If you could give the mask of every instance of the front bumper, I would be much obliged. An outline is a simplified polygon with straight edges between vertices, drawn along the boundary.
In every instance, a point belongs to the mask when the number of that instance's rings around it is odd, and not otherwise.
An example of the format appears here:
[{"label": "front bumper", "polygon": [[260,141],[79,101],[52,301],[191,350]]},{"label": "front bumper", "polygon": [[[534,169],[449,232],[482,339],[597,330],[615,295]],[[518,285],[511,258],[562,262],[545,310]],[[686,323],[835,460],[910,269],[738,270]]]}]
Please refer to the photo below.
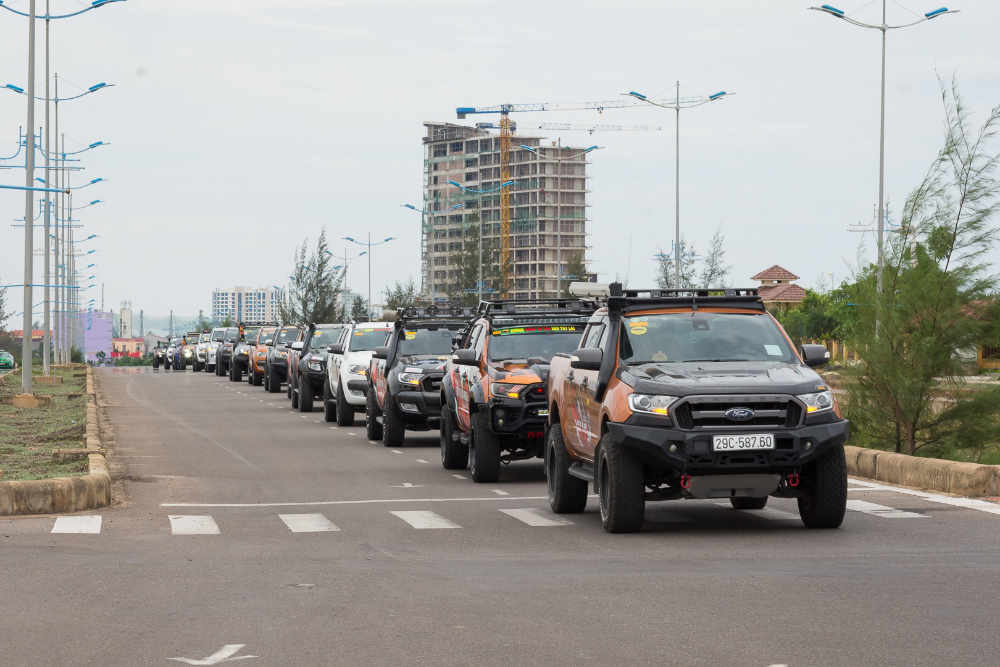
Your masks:
[{"label": "front bumper", "polygon": [[[721,432],[681,430],[677,428],[617,423],[607,423],[608,435],[611,441],[636,453],[647,467],[661,473],[692,474],[766,472],[793,472],[833,448],[844,445],[849,435],[850,425],[846,419],[773,431],[775,438],[775,450],[750,450],[719,452],[712,451],[712,435],[738,435],[732,431]],[[745,433],[758,433],[762,430],[747,429]]]},{"label": "front bumper", "polygon": [[401,414],[408,428],[436,428],[440,425],[441,411],[441,400],[440,393],[417,390],[402,390],[394,397],[390,396],[386,400],[395,400]]},{"label": "front bumper", "polygon": [[342,377],[341,384],[345,387],[344,392],[344,398],[349,404],[357,406],[362,406],[366,404],[369,383],[367,378],[360,376],[352,376],[347,379],[345,384]]}]

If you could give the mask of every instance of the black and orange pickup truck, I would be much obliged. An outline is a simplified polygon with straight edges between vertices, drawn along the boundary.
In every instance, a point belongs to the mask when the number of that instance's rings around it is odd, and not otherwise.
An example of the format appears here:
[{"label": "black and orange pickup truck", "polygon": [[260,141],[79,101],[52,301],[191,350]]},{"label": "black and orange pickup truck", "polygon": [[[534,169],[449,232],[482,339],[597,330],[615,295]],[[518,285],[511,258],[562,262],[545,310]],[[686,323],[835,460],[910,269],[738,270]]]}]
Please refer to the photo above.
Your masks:
[{"label": "black and orange pickup truck", "polygon": [[[778,322],[768,313],[756,289],[682,290],[633,290],[614,283],[606,287],[606,304],[591,316],[576,352],[554,356],[549,375],[549,426],[544,457],[549,501],[555,513],[582,512],[586,504],[589,481],[595,484],[603,527],[610,532],[633,532],[642,529],[645,501],[690,498],[727,498],[736,509],[763,509],[769,496],[796,498],[801,519],[808,528],[837,528],[842,523],[846,506],[846,469],[844,447],[850,430],[830,389],[812,368],[828,362],[829,354],[822,345],[804,345],[797,350]],[[600,296],[593,283],[573,283],[570,293]]]},{"label": "black and orange pickup truck", "polygon": [[400,312],[385,345],[374,349],[369,368],[369,388],[366,394],[366,435],[371,440],[381,439],[387,447],[403,443],[406,430],[427,430],[439,427],[441,383],[445,367],[453,348],[453,340],[471,316],[471,309],[451,308],[431,305],[427,307],[407,307]]},{"label": "black and orange pickup truck", "polygon": [[262,326],[258,332],[249,352],[250,358],[248,365],[248,382],[254,386],[260,386],[264,383],[265,371],[265,366],[268,350],[267,341],[272,341],[277,330],[277,326]]},{"label": "black and orange pickup truck", "polygon": [[593,301],[565,300],[545,301],[508,301],[484,302],[448,365],[441,392],[441,420],[440,441],[442,466],[447,469],[469,468],[472,478],[479,483],[498,480],[501,463],[542,456],[548,412],[547,383],[549,362],[555,354],[575,350],[587,321],[596,306]]}]

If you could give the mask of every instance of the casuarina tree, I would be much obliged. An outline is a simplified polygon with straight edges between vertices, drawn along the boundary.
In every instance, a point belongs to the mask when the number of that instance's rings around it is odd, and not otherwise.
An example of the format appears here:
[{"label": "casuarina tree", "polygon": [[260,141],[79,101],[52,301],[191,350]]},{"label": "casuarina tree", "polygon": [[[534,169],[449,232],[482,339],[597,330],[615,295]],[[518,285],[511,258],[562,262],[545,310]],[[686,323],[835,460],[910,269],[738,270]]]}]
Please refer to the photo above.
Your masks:
[{"label": "casuarina tree", "polygon": [[939,455],[944,452],[964,451],[962,458],[979,459],[985,446],[1000,439],[1000,390],[968,391],[961,387],[961,359],[995,332],[998,311],[995,293],[998,280],[989,272],[988,255],[995,241],[999,190],[996,136],[1000,119],[1000,106],[991,111],[982,126],[976,129],[954,83],[941,86],[945,118],[944,144],[920,183],[907,198],[900,217],[898,233],[891,235],[885,255],[881,292],[877,287],[877,267],[870,267],[859,275],[850,300],[857,312],[848,341],[862,354],[861,375],[848,400],[849,415],[859,434],[857,443],[911,454]]},{"label": "casuarina tree", "polygon": [[339,312],[338,304],[343,288],[344,273],[334,268],[324,229],[312,248],[306,238],[295,253],[294,268],[291,275],[287,296],[280,305],[280,316],[283,323],[310,326],[318,324],[337,321]]}]

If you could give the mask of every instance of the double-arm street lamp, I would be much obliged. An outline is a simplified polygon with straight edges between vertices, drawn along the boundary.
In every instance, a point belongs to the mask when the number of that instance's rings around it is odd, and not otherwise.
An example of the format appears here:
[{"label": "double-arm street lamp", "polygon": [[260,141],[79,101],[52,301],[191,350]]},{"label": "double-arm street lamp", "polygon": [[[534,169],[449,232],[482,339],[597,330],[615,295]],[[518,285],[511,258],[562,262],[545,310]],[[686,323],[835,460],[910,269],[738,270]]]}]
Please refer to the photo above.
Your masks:
[{"label": "double-arm street lamp", "polygon": [[[827,4],[816,7],[809,7],[810,10],[821,12],[855,26],[881,31],[881,77],[880,110],[878,214],[877,223],[877,268],[876,285],[877,293],[881,296],[883,280],[885,212],[885,110],[886,88],[886,37],[888,31],[910,27],[930,21],[944,15],[958,13],[958,10],[950,10],[944,7],[925,12],[923,16],[912,22],[893,25],[887,24],[886,0],[882,0],[881,23],[875,24],[864,22],[852,17],[837,7]],[[876,314],[876,334],[878,330],[878,318]]]},{"label": "double-arm street lamp", "polygon": [[358,240],[349,236],[342,237],[342,239],[348,241],[366,249],[364,254],[368,255],[368,302],[367,306],[371,317],[372,307],[373,309],[372,296],[373,292],[372,287],[373,278],[372,273],[372,260],[374,253],[374,248],[388,243],[398,238],[396,237],[386,237],[380,241],[372,241],[370,231],[367,242]]},{"label": "double-arm street lamp", "polygon": [[675,85],[675,98],[673,102],[663,102],[654,100],[639,92],[631,91],[625,94],[653,106],[674,110],[676,115],[675,134],[675,236],[674,249],[675,279],[676,287],[680,287],[680,205],[679,179],[680,163],[680,128],[679,123],[681,110],[693,108],[717,101],[733,93],[722,91],[706,96],[680,98],[680,84],[678,80]]},{"label": "double-arm street lamp", "polygon": [[[409,203],[405,203],[400,206],[421,214],[421,231],[420,231],[422,258],[422,265],[420,289],[422,295],[430,282],[431,265],[428,257],[431,238],[431,225],[427,222],[428,218],[433,212],[423,208],[419,208]],[[452,211],[460,208],[464,208],[465,204],[457,204],[452,206],[447,210]]]}]

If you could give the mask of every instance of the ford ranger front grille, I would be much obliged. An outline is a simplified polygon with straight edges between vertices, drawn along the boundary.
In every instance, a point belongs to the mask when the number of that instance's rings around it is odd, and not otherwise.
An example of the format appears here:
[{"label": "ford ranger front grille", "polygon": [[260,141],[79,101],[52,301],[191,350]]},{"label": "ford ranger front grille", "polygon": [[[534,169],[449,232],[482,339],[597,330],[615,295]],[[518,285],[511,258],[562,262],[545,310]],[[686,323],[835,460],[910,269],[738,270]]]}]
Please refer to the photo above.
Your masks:
[{"label": "ford ranger front grille", "polygon": [[736,430],[756,427],[770,429],[792,428],[798,426],[802,417],[802,407],[789,395],[726,395],[710,396],[690,396],[681,399],[672,409],[676,422],[680,428],[688,430]]}]

